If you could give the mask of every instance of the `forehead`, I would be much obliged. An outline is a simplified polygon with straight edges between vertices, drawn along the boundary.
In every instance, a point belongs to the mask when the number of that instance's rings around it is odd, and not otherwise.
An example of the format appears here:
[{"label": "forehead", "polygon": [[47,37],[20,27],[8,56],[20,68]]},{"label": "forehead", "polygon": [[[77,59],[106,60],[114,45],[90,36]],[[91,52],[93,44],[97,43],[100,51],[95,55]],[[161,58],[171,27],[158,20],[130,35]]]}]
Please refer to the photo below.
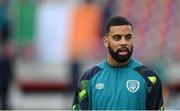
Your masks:
[{"label": "forehead", "polygon": [[109,33],[112,35],[113,34],[123,34],[121,35],[125,34],[132,33],[132,29],[130,25],[121,25],[117,26],[111,26],[110,29]]}]

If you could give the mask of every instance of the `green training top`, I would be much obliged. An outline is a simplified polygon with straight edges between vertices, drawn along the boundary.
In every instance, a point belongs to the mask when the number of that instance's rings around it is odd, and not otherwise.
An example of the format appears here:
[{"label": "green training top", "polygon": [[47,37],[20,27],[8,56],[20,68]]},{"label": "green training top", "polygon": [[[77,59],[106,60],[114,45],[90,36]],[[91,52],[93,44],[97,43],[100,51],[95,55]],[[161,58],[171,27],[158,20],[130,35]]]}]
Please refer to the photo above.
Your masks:
[{"label": "green training top", "polygon": [[86,72],[84,74],[80,79],[77,88],[74,98],[74,100],[72,108],[75,110],[144,110],[148,109],[159,110],[164,109],[163,104],[162,88],[161,83],[159,78],[155,72],[149,69],[141,63],[136,60],[132,58],[129,62],[129,63],[123,66],[119,67],[112,66],[108,64],[106,60],[97,65]]}]

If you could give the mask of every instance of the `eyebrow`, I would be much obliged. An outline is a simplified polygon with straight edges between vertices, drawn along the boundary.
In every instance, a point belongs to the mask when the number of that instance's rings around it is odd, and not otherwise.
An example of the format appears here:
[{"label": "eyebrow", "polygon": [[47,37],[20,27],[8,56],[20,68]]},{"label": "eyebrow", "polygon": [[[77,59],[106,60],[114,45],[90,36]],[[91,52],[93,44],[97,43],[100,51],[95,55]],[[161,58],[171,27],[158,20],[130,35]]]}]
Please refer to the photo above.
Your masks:
[{"label": "eyebrow", "polygon": [[119,36],[123,36],[132,35],[133,36],[135,34],[131,33],[129,33],[124,35],[116,34],[111,37]]}]

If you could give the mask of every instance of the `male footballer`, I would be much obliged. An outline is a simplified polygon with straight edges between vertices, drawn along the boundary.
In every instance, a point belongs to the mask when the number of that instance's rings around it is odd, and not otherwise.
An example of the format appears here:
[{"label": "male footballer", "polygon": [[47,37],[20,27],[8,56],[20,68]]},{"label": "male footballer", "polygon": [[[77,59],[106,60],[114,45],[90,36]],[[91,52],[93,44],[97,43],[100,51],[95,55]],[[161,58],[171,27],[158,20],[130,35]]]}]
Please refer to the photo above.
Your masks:
[{"label": "male footballer", "polygon": [[163,104],[162,87],[161,82],[156,72],[150,69],[132,57],[133,49],[133,39],[135,39],[133,31],[133,27],[131,23],[125,18],[120,16],[115,16],[108,21],[106,25],[106,32],[103,38],[104,45],[108,50],[108,54],[106,59],[93,67],[84,73],[80,79],[75,93],[72,109],[77,110],[163,110],[164,108]]}]

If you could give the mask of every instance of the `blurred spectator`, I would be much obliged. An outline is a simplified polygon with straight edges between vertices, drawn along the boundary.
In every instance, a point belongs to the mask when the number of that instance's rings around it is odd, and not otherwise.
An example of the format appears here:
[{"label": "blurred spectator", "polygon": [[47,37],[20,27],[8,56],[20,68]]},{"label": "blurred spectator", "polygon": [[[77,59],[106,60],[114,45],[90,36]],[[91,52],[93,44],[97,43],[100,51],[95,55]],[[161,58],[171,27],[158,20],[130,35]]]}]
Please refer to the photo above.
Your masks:
[{"label": "blurred spectator", "polygon": [[9,105],[8,104],[8,95],[10,83],[10,81],[12,77],[12,59],[12,44],[10,42],[9,22],[8,23],[7,7],[6,2],[5,0],[1,0],[0,3],[0,49],[1,47],[0,52],[0,109],[5,110],[10,109]]},{"label": "blurred spectator", "polygon": [[77,85],[80,74],[81,64],[79,60],[73,59],[75,60],[71,61],[70,69],[71,73],[70,71],[72,79],[72,91],[75,91],[76,83]]},{"label": "blurred spectator", "polygon": [[102,38],[105,32],[105,29],[104,28],[106,24],[105,24],[109,18],[113,16],[115,13],[116,8],[115,5],[116,4],[115,0],[107,0],[107,2],[105,4],[103,11],[102,19],[102,23],[101,30],[102,30],[100,38],[101,36]]}]

